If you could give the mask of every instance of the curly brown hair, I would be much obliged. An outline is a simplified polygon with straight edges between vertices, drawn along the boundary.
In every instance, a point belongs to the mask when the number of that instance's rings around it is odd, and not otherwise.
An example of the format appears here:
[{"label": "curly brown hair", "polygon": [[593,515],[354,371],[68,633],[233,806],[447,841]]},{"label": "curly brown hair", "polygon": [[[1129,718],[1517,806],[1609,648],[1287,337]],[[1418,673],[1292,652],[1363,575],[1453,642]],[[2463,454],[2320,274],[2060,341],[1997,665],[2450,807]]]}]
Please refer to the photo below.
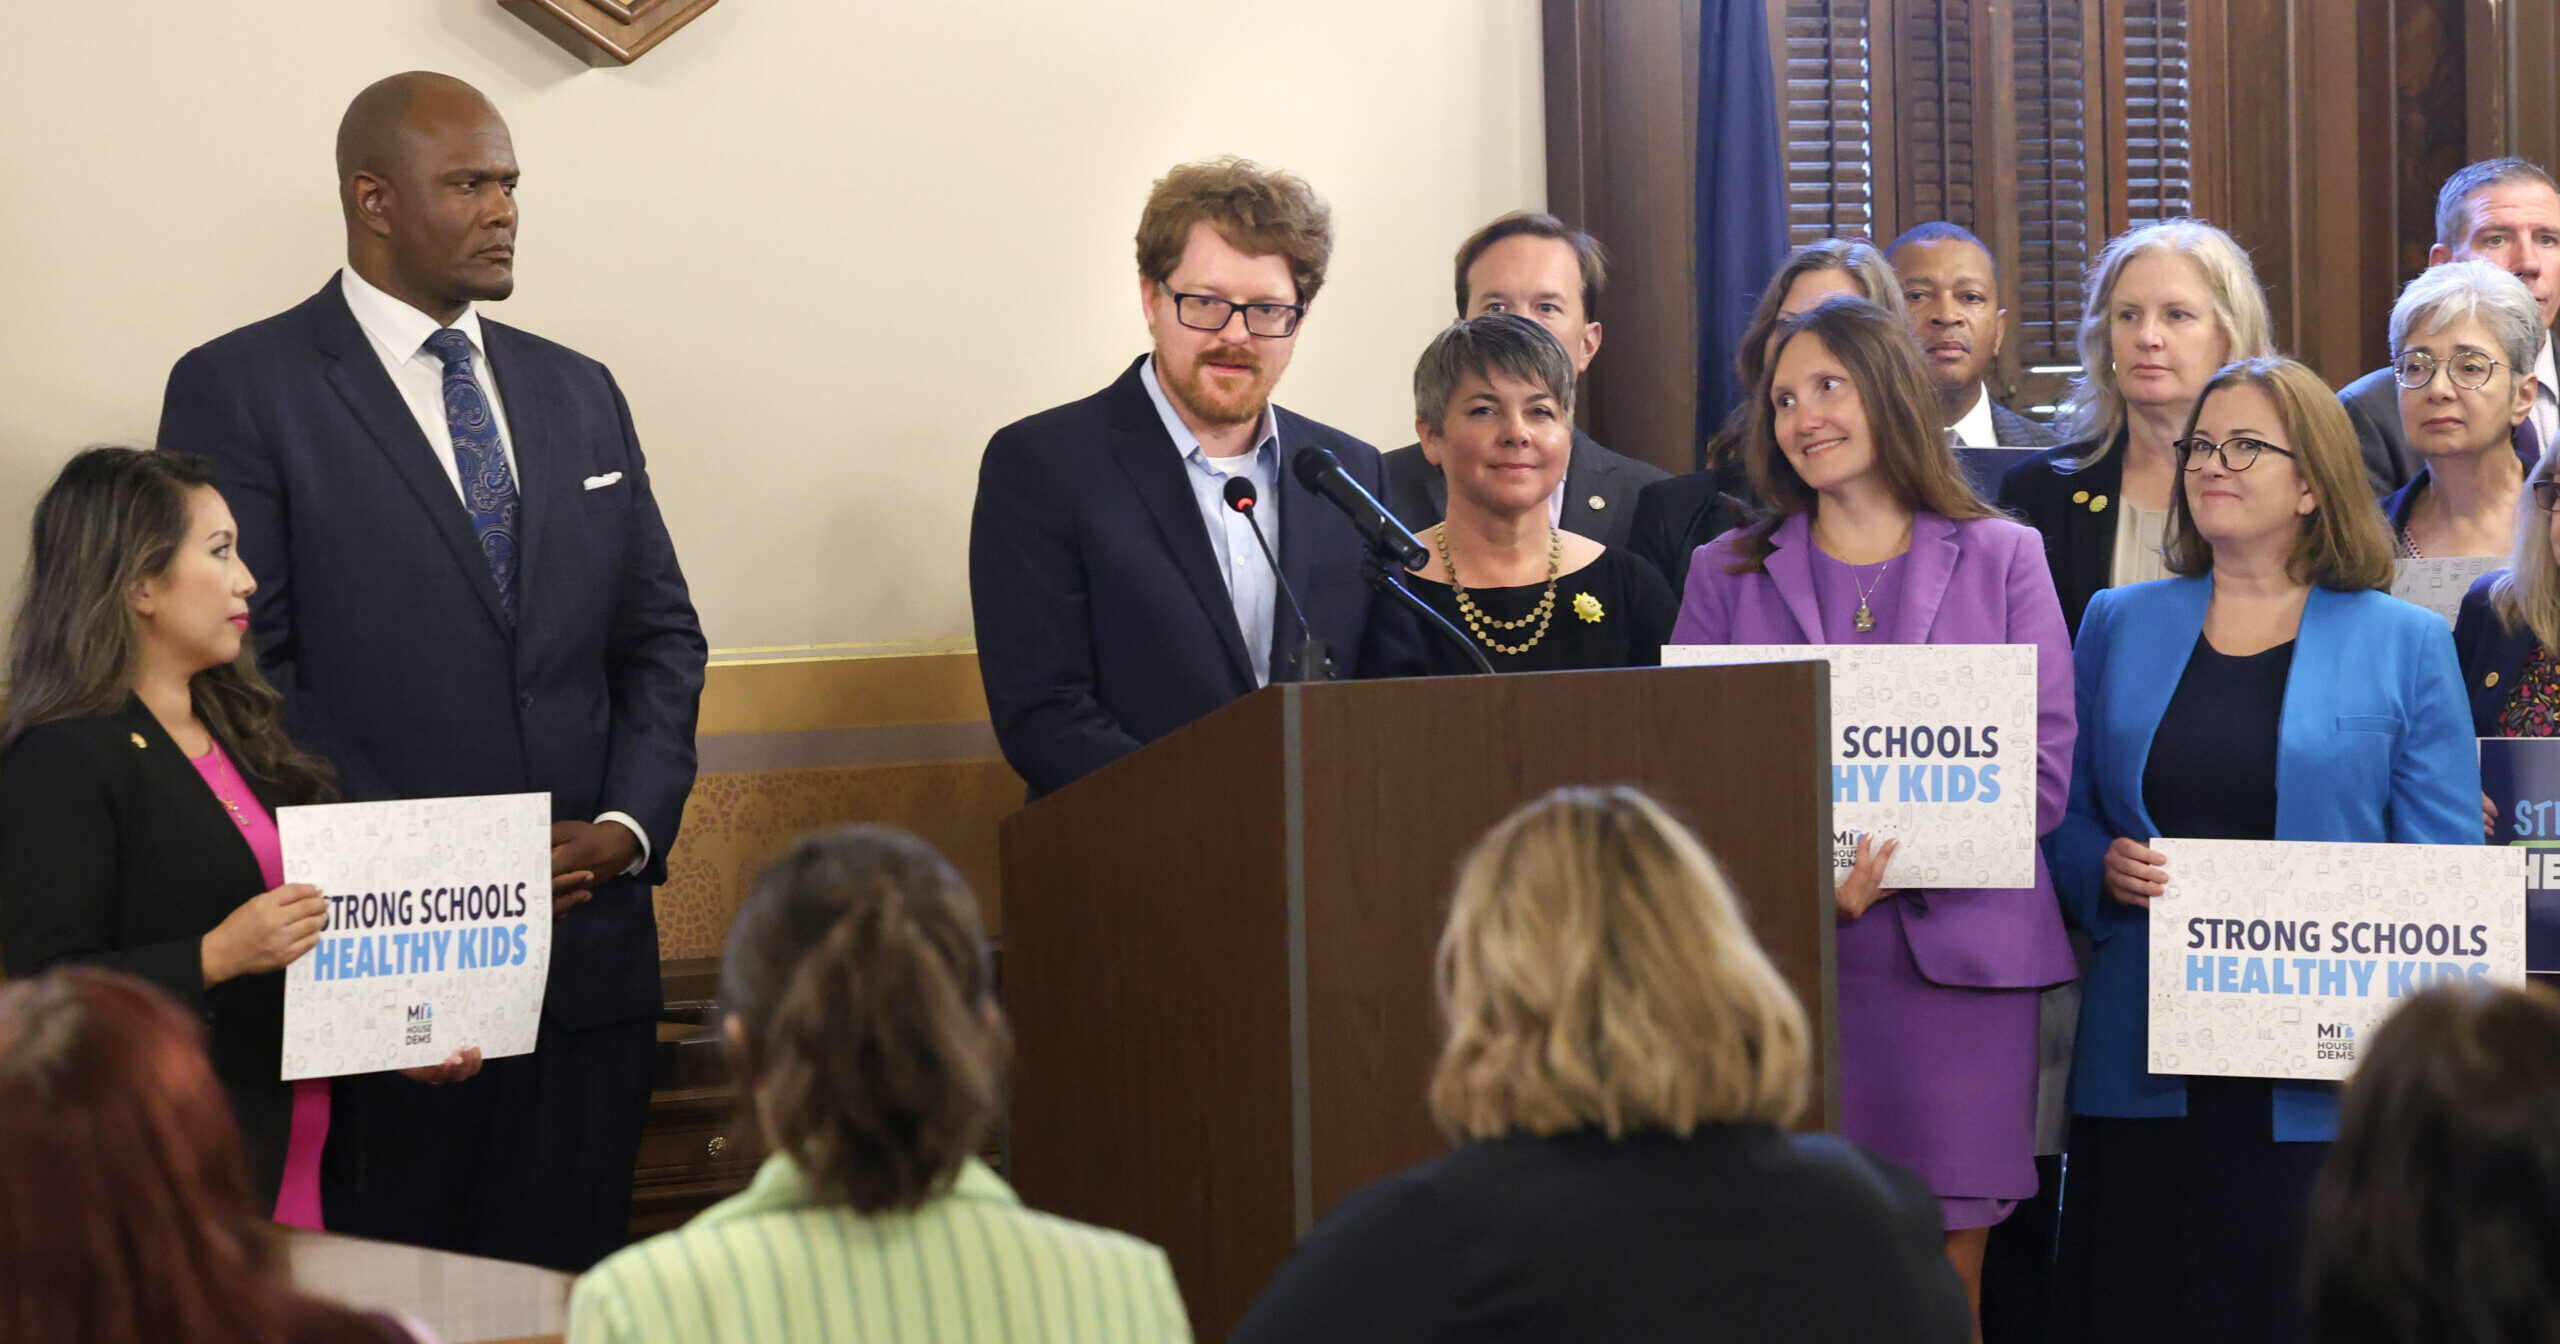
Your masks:
[{"label": "curly brown hair", "polygon": [[1135,238],[1137,263],[1143,278],[1165,283],[1181,261],[1193,224],[1208,221],[1231,246],[1254,256],[1281,255],[1289,261],[1299,304],[1311,304],[1324,281],[1332,245],[1330,210],[1304,180],[1284,171],[1266,168],[1243,158],[1228,157],[1176,166],[1152,186]]}]

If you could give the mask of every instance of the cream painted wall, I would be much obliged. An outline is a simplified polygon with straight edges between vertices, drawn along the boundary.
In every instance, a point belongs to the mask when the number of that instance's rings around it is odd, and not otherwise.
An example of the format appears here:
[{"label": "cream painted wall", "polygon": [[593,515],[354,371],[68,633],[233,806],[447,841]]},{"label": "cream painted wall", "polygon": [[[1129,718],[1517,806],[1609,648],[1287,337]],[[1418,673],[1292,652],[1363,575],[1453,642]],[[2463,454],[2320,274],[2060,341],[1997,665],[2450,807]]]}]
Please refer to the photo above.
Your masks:
[{"label": "cream painted wall", "polygon": [[726,0],[632,68],[592,71],[486,0],[271,0],[143,5],[0,3],[0,562],[15,581],[28,510],[64,456],[87,442],[148,440],[168,367],[189,346],[307,298],[342,257],[329,148],[343,104],[370,79],[405,68],[437,68],[475,82],[508,116],[526,173],[517,295],[491,312],[610,364],[626,391],[713,646],[724,651],[966,641],[965,537],[979,451],[1002,423],[1101,387],[1144,347],[1129,240],[1149,182],[1173,162],[1232,151],[1299,171],[1335,208],[1333,270],[1279,394],[1282,403],[1387,447],[1411,440],[1409,372],[1423,342],[1449,315],[1448,256],[1483,219],[1544,200],[1536,0],[1303,0],[1253,7],[1150,0]]}]

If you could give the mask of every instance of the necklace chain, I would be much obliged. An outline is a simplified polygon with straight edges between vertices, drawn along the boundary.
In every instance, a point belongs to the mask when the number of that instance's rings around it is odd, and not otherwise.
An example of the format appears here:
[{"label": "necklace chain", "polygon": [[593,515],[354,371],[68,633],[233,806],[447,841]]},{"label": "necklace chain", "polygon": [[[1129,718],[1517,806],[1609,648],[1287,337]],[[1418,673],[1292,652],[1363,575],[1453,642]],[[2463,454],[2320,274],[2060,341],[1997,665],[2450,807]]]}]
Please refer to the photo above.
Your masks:
[{"label": "necklace chain", "polygon": [[[1447,548],[1445,523],[1434,530],[1435,543],[1461,615],[1471,634],[1491,651],[1508,656],[1518,656],[1537,646],[1547,632],[1555,606],[1561,559],[1561,533],[1551,525],[1548,570],[1544,592],[1538,605],[1524,617],[1510,621],[1497,620],[1481,610],[1461,583]],[[1510,647],[1496,641],[1486,630],[1512,631],[1527,627],[1534,622],[1536,629],[1525,642]]]}]

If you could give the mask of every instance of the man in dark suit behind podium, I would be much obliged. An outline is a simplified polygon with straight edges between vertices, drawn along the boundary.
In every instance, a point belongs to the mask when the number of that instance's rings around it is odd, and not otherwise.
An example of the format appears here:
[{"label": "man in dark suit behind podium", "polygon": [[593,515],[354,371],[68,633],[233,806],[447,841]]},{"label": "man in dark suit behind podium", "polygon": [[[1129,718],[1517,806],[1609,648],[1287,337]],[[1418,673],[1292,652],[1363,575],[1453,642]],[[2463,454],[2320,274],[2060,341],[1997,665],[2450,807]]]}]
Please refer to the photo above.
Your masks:
[{"label": "man in dark suit behind podium", "polygon": [[1053,791],[1268,683],[1318,675],[1297,665],[1302,630],[1246,517],[1225,506],[1227,483],[1248,480],[1258,501],[1255,512],[1311,628],[1344,677],[1420,671],[1410,627],[1393,615],[1372,621],[1372,596],[1360,575],[1365,542],[1337,508],[1300,484],[1289,463],[1306,446],[1326,447],[1371,495],[1382,494],[1377,452],[1365,443],[1269,403],[1330,258],[1329,212],[1300,178],[1232,159],[1178,166],[1154,185],[1137,233],[1138,293],[1154,347],[1101,392],[1013,423],[994,434],[983,456],[970,537],[970,584],[981,671],[995,731],[1007,759],[1036,796]]},{"label": "man in dark suit behind podium", "polygon": [[[1463,242],[1455,257],[1457,311],[1461,319],[1499,311],[1517,312],[1547,327],[1573,358],[1577,375],[1586,370],[1600,348],[1603,327],[1594,314],[1606,283],[1606,253],[1597,240],[1544,213],[1511,212],[1485,226]],[[1607,449],[1577,426],[1573,429],[1566,473],[1549,505],[1551,524],[1611,547],[1626,548],[1633,528],[1636,496],[1645,486],[1668,477],[1664,469]],[[1429,460],[1418,443],[1383,454],[1389,506],[1408,527],[1420,533],[1438,524],[1445,514],[1448,488],[1441,468]]]},{"label": "man in dark suit behind podium", "polygon": [[337,145],[350,266],[300,306],[190,351],[170,376],[159,442],[211,459],[259,586],[252,613],[263,669],[284,694],[297,740],[331,759],[350,798],[375,799],[545,791],[552,797],[556,924],[543,1018],[534,1054],[490,1061],[478,1079],[436,1089],[389,1074],[340,1080],[324,1169],[325,1218],[335,1230],[577,1270],[622,1244],[661,1001],[650,885],[661,880],[695,770],[693,734],[707,650],[621,394],[602,364],[478,315],[472,305],[511,293],[517,171],[506,126],[478,91],[442,75],[403,74],[370,86],[347,109]]}]

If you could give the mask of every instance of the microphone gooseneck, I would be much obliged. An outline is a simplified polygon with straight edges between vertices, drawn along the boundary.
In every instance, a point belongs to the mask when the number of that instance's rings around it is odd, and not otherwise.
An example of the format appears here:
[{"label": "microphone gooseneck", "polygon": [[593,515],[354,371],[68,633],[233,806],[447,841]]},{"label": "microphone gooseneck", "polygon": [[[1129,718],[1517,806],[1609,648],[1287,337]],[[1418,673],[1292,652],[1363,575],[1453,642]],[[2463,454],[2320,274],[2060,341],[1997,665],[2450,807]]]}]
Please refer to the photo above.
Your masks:
[{"label": "microphone gooseneck", "polygon": [[1283,679],[1299,681],[1332,681],[1334,672],[1329,652],[1313,631],[1253,511],[1258,501],[1254,483],[1248,476],[1236,475],[1229,478],[1224,488],[1224,500],[1229,508],[1245,517],[1289,607],[1300,632],[1299,644],[1290,659],[1290,675]]},{"label": "microphone gooseneck", "polygon": [[1418,571],[1428,563],[1428,554],[1423,545],[1356,480],[1347,473],[1334,453],[1318,444],[1299,448],[1292,459],[1292,470],[1303,486],[1327,499],[1346,514],[1371,547],[1398,562],[1406,571]]}]

